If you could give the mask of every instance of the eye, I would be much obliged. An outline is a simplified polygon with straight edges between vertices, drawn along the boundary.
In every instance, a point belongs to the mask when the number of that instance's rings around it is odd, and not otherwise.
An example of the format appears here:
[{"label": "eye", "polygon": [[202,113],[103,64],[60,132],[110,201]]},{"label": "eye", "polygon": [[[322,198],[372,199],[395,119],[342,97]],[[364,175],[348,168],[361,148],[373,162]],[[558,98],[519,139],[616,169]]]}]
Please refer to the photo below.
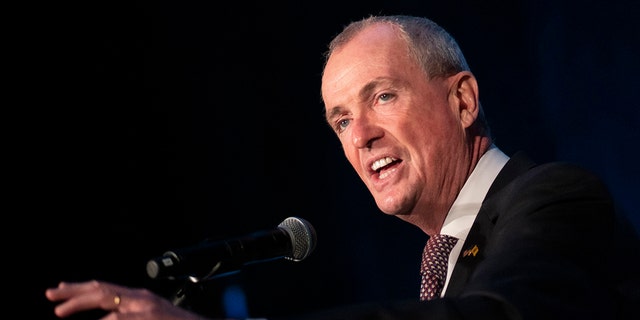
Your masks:
[{"label": "eye", "polygon": [[394,94],[387,93],[383,93],[379,95],[377,99],[380,103],[386,103],[392,100],[396,97],[395,96]]},{"label": "eye", "polygon": [[349,119],[340,119],[336,124],[336,132],[340,133],[344,131],[348,125],[349,125],[350,121]]}]

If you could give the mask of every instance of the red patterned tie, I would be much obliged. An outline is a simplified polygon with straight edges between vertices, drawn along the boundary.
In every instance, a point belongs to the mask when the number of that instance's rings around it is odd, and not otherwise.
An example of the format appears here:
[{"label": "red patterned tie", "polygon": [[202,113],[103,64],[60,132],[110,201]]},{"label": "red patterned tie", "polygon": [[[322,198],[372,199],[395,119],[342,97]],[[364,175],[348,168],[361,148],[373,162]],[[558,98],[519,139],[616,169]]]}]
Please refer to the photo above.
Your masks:
[{"label": "red patterned tie", "polygon": [[459,239],[451,236],[441,234],[437,234],[429,238],[424,249],[422,259],[421,270],[422,280],[420,290],[420,300],[430,300],[436,297],[439,297],[445,282],[447,271],[449,253]]}]

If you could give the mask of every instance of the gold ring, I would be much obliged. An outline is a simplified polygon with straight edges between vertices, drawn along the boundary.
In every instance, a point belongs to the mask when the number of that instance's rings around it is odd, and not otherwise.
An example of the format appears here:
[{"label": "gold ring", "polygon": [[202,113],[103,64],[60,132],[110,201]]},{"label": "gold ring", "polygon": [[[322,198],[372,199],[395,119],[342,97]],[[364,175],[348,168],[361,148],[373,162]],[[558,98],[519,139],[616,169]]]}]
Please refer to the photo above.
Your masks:
[{"label": "gold ring", "polygon": [[113,299],[114,303],[117,309],[118,306],[119,308],[119,306],[121,302],[121,298],[120,294],[115,294],[114,298]]}]

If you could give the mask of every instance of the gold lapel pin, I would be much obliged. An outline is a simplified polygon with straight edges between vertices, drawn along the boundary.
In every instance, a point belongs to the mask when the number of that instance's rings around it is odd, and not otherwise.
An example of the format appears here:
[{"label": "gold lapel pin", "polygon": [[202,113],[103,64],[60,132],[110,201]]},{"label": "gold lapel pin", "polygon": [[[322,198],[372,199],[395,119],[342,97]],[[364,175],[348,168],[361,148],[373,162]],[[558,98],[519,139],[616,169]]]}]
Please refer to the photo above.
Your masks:
[{"label": "gold lapel pin", "polygon": [[475,245],[470,249],[468,249],[463,252],[463,257],[467,257],[471,255],[473,255],[475,257],[479,251],[479,249],[477,245]]}]

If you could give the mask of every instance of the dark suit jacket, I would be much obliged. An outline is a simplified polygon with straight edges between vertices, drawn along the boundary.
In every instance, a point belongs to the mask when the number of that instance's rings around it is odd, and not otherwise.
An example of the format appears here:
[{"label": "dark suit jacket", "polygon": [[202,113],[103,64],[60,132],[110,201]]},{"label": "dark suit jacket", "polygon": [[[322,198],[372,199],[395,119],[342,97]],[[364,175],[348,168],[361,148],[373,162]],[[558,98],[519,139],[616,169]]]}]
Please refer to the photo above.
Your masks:
[{"label": "dark suit jacket", "polygon": [[491,186],[468,236],[452,274],[445,297],[427,302],[420,302],[416,300],[362,305],[326,311],[297,319],[460,319],[639,319],[640,301],[640,247],[636,230],[617,213],[612,198],[600,179],[579,167],[564,163],[536,164],[519,152],[510,159]]}]

